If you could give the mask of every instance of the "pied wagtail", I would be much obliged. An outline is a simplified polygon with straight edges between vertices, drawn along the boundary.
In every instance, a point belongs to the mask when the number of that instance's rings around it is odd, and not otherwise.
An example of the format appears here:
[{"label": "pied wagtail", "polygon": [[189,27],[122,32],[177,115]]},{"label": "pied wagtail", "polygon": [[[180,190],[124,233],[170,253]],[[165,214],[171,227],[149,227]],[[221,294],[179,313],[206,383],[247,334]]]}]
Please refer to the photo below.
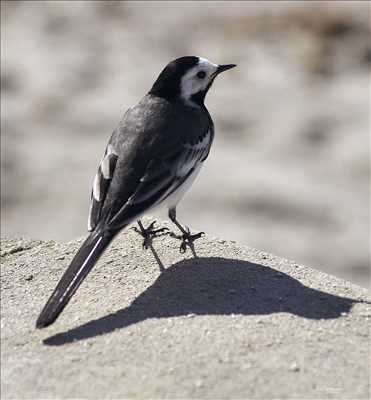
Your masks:
[{"label": "pied wagtail", "polygon": [[161,204],[167,205],[169,218],[181,230],[182,251],[203,233],[191,234],[188,228],[184,228],[176,219],[176,206],[195,179],[208,155],[213,141],[214,133],[213,121],[204,104],[205,96],[217,75],[235,66],[234,64],[216,65],[205,59],[192,56],[178,58],[171,62],[164,68],[151,89],[138,104],[126,112],[111,136],[94,180],[91,197],[91,205],[88,223],[89,235],[80,248],[43,309],[36,323],[37,328],[43,328],[53,323],[64,308],[103,252],[119,231],[137,220],[146,246],[149,240],[164,229],[153,229],[153,223],[146,229],[139,220],[141,216]]}]

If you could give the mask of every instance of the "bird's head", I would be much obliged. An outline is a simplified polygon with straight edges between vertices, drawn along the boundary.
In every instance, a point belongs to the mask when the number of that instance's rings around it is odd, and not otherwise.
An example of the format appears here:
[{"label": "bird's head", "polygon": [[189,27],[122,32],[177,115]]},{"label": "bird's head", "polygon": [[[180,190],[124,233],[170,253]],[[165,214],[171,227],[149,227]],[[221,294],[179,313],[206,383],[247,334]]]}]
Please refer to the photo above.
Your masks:
[{"label": "bird's head", "polygon": [[187,104],[195,106],[199,106],[203,105],[206,94],[213,82],[216,76],[220,73],[236,66],[235,64],[219,65],[213,63],[203,58],[192,56],[185,56],[177,59],[169,63],[160,74],[149,93],[161,97],[165,98],[170,101],[174,101],[178,100],[183,101]]}]

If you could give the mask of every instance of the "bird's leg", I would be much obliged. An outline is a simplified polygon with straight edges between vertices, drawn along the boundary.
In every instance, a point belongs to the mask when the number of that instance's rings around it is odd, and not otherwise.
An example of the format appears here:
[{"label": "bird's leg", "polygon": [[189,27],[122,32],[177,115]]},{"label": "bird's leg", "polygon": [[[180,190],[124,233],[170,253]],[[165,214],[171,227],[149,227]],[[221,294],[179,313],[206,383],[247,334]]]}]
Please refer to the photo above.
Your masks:
[{"label": "bird's leg", "polygon": [[155,226],[156,221],[154,221],[146,228],[145,228],[140,220],[137,221],[139,228],[135,227],[132,228],[143,237],[143,243],[142,245],[144,249],[148,249],[148,247],[150,247],[152,243],[152,239],[159,236],[163,236],[160,234],[168,230],[169,229],[165,227],[157,229],[154,229],[154,224]]},{"label": "bird's leg", "polygon": [[177,235],[173,233],[170,233],[171,236],[182,240],[180,247],[180,252],[183,253],[186,251],[187,246],[189,246],[194,253],[193,246],[193,242],[198,239],[203,235],[204,235],[204,232],[200,232],[195,234],[191,234],[190,230],[188,227],[184,227],[177,221],[176,216],[176,209],[174,208],[170,209],[168,215],[170,219],[178,228],[182,233],[181,235]]}]

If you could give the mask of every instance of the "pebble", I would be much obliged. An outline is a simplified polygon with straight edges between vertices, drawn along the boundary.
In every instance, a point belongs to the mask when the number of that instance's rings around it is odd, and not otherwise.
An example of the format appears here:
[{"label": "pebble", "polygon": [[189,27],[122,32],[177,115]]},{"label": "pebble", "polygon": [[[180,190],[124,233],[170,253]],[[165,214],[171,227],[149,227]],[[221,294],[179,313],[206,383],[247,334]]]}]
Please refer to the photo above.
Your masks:
[{"label": "pebble", "polygon": [[201,388],[203,385],[203,381],[201,380],[197,380],[195,381],[195,385],[197,388]]},{"label": "pebble", "polygon": [[296,372],[300,371],[300,368],[298,364],[296,363],[292,363],[290,366],[290,371]]},{"label": "pebble", "polygon": [[253,366],[252,365],[251,363],[246,363],[242,365],[242,369],[244,370],[249,369]]},{"label": "pebble", "polygon": [[15,246],[11,248],[7,251],[2,252],[2,255],[12,254],[25,250],[25,248],[21,245],[15,245]]},{"label": "pebble", "polygon": [[26,281],[30,281],[35,277],[31,274],[25,277],[25,279]]}]

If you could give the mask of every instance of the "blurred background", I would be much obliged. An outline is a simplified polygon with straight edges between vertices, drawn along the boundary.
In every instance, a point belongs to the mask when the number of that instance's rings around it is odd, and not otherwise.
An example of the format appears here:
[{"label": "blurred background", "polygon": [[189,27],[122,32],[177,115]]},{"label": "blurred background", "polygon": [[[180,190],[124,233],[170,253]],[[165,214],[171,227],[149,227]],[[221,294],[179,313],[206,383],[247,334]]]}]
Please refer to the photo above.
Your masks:
[{"label": "blurred background", "polygon": [[237,63],[238,67],[217,80],[208,95],[206,103],[216,125],[216,139],[209,159],[193,188],[178,210],[180,220],[211,235],[234,240],[346,278],[365,286],[369,284],[369,172],[370,75],[371,53],[368,2],[209,2],[29,1],[1,1],[1,195],[2,235],[61,240],[69,240],[85,234],[91,183],[108,138],[124,111],[139,100],[149,89],[162,68],[172,59],[185,55],[199,55],[218,63]]}]

